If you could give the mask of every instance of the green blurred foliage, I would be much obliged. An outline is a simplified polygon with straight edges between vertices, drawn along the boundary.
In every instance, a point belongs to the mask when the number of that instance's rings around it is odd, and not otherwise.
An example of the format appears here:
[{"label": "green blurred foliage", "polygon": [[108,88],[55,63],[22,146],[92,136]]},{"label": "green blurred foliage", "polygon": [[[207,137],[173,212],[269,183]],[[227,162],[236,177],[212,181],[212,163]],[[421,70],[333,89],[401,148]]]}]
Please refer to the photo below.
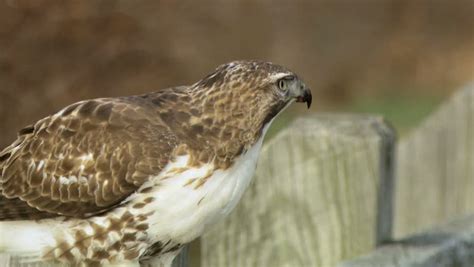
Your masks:
[{"label": "green blurred foliage", "polygon": [[347,109],[350,112],[354,112],[375,114],[379,114],[385,117],[397,130],[400,136],[402,136],[414,128],[434,110],[439,106],[443,99],[443,98],[430,95],[418,95],[388,95],[376,96],[369,98],[356,98]]}]

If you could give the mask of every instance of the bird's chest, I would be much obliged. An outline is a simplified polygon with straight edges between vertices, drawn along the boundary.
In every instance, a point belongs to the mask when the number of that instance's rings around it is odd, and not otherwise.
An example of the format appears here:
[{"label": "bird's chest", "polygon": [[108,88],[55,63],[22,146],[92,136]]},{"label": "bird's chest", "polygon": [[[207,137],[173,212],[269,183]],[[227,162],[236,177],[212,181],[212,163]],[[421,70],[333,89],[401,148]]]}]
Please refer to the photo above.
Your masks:
[{"label": "bird's chest", "polygon": [[156,185],[155,190],[141,197],[153,197],[154,201],[143,212],[153,212],[149,219],[150,228],[149,235],[156,237],[160,240],[170,239],[178,243],[187,243],[198,237],[210,227],[230,213],[237,204],[251,180],[254,174],[262,142],[260,139],[254,146],[237,158],[230,167],[224,170],[215,168],[211,163],[197,168],[186,168],[187,156],[183,156],[166,168],[160,177],[155,178]]}]

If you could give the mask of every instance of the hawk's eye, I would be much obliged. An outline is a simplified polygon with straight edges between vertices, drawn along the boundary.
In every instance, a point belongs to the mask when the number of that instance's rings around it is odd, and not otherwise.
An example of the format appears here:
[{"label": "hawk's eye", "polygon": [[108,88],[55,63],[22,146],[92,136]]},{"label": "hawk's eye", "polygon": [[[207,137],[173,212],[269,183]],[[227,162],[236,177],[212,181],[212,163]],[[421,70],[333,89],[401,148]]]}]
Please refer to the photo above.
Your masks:
[{"label": "hawk's eye", "polygon": [[278,80],[278,86],[280,90],[286,90],[287,88],[287,80],[283,79],[279,79],[281,80]]},{"label": "hawk's eye", "polygon": [[284,91],[288,89],[288,84],[293,81],[295,80],[295,76],[291,75],[288,75],[278,80],[278,85],[279,89]]}]

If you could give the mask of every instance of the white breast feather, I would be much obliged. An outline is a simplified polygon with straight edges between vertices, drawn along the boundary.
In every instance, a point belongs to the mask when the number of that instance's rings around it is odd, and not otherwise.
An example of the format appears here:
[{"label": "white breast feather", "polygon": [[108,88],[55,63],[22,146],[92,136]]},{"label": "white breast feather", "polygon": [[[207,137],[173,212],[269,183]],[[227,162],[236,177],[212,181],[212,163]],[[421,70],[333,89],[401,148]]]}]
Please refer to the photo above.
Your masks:
[{"label": "white breast feather", "polygon": [[[214,171],[213,164],[207,164],[199,168],[192,168],[163,181],[160,176],[154,179],[160,182],[155,191],[148,193],[155,197],[155,201],[144,208],[155,213],[149,218],[151,236],[156,236],[163,240],[168,238],[180,243],[187,243],[199,236],[207,229],[231,212],[248,186],[254,173],[263,137],[253,147],[239,157],[229,169]],[[189,156],[180,156],[175,163],[169,164],[161,175],[167,176],[167,171],[186,166]],[[210,172],[214,172],[201,187],[195,188],[194,184],[188,184],[190,179],[198,179],[206,176]]]}]

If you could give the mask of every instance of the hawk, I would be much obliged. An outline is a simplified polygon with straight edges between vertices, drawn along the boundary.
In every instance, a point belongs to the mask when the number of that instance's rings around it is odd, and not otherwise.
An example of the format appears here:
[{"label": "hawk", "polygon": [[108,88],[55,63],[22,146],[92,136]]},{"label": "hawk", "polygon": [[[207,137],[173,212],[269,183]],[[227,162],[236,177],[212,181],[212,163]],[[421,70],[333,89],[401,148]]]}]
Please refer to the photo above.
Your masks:
[{"label": "hawk", "polygon": [[0,253],[8,253],[14,262],[29,262],[48,261],[76,266],[96,266],[130,264],[136,266],[169,266],[182,247],[198,237],[229,213],[236,205],[252,178],[264,136],[274,118],[292,102],[305,102],[309,108],[312,100],[311,92],[297,75],[284,67],[269,62],[249,61],[235,61],[218,67],[215,71],[192,85],[169,88],[143,95],[85,100],[68,106],[56,113],[20,130],[17,139],[0,153]]}]

